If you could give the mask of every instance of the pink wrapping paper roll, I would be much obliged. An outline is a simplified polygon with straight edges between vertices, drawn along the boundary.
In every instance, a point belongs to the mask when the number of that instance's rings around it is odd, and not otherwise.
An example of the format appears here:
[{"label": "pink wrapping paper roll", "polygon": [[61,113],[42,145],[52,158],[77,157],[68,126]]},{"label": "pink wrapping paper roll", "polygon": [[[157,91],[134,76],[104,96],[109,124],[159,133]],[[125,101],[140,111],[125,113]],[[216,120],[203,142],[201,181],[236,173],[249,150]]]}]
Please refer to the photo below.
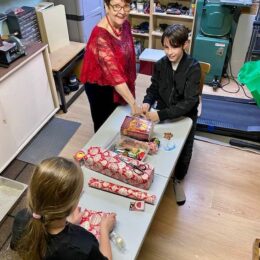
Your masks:
[{"label": "pink wrapping paper roll", "polygon": [[156,197],[155,195],[151,195],[146,192],[141,191],[137,190],[127,187],[108,182],[94,178],[91,178],[88,183],[89,186],[94,188],[98,189],[112,193],[126,197],[136,200],[141,200],[146,202],[147,203],[151,204],[155,204]]}]

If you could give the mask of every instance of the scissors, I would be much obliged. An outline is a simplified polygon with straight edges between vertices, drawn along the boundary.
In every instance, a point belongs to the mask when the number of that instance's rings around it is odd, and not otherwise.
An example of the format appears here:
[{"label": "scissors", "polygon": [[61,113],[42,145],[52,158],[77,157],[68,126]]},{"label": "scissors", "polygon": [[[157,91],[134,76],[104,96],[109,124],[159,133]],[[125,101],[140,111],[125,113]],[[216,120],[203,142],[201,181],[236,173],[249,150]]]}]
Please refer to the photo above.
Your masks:
[{"label": "scissors", "polygon": [[146,165],[142,164],[143,165],[138,165],[138,166],[132,163],[127,161],[121,157],[119,156],[118,155],[118,159],[123,162],[127,165],[131,167],[136,174],[140,175],[144,174],[144,172],[146,169]]}]

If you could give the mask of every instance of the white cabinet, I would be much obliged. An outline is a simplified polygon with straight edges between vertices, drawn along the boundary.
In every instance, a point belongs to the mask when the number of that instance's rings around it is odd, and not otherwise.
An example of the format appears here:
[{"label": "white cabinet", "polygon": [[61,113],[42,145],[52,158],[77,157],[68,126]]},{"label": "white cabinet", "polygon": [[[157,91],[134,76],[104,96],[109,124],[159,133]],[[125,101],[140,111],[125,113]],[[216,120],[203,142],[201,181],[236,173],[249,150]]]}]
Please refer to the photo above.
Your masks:
[{"label": "white cabinet", "polygon": [[55,114],[58,109],[58,101],[55,87],[49,66],[48,55],[45,45],[37,43],[33,48],[28,49],[28,56],[19,59],[8,68],[0,68],[0,173],[23,148],[51,117]]}]

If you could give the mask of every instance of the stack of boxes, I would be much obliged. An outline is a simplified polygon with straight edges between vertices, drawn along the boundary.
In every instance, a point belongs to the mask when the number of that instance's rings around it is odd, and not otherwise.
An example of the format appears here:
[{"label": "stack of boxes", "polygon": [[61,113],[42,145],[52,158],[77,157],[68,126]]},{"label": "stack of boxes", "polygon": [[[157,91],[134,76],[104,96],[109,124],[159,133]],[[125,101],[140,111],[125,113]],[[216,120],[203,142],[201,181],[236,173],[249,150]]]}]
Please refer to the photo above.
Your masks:
[{"label": "stack of boxes", "polygon": [[10,34],[14,34],[19,38],[22,40],[23,44],[27,45],[28,44],[32,42],[41,42],[41,38],[38,26],[35,8],[31,7],[23,6],[23,7],[16,9],[12,11],[7,14],[7,23]]}]

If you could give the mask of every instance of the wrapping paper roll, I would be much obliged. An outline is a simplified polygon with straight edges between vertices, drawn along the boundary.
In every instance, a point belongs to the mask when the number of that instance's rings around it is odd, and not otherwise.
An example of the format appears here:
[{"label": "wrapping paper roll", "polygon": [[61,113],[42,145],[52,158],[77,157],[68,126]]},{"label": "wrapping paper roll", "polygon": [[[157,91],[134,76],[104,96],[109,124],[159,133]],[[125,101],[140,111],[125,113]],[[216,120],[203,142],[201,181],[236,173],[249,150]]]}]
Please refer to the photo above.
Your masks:
[{"label": "wrapping paper roll", "polygon": [[130,188],[125,186],[119,185],[109,182],[104,181],[99,179],[93,178],[91,178],[88,183],[89,186],[94,188],[98,189],[112,193],[126,197],[136,200],[141,200],[146,202],[147,203],[151,204],[155,204],[156,198],[156,196],[155,195],[151,195],[146,192],[141,191]]}]

